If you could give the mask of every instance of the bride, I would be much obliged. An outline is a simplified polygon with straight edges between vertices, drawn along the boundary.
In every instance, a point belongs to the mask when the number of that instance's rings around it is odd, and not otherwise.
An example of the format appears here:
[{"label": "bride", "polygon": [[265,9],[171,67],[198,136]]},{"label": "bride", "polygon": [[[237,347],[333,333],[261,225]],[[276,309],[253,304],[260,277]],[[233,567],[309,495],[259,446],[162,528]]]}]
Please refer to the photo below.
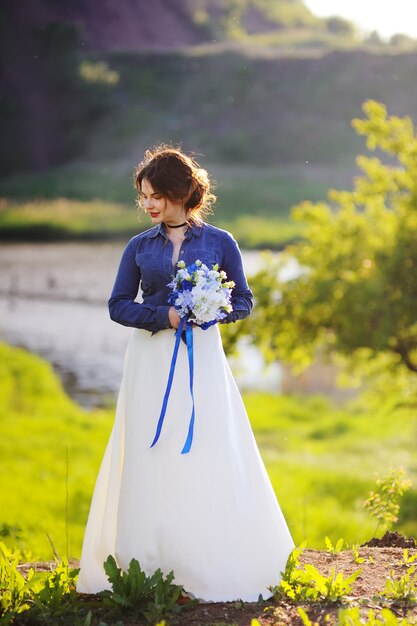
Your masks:
[{"label": "bride", "polygon": [[[149,576],[159,567],[166,574],[173,569],[176,584],[182,585],[189,595],[204,601],[258,600],[259,596],[270,597],[269,586],[277,585],[294,545],[258,450],[245,408],[224,354],[218,324],[205,329],[193,327],[195,424],[192,446],[186,454],[181,453],[188,430],[192,407],[187,346],[181,341],[163,426],[158,442],[152,446],[170,371],[175,335],[181,320],[176,309],[168,304],[169,284],[179,259],[189,265],[199,259],[210,268],[216,263],[235,284],[231,299],[232,309],[221,323],[233,323],[249,315],[252,307],[252,293],[247,283],[238,246],[230,233],[208,224],[204,218],[215,199],[211,192],[208,173],[179,149],[161,146],[147,153],[134,174],[139,201],[154,226],[130,240],[123,254],[109,303],[110,316],[115,321],[133,329],[125,355],[124,370],[113,427],[96,482],[84,538],[77,588],[79,592],[94,593],[111,588],[102,566],[110,553],[124,571],[135,557]],[[141,302],[135,302],[141,287]]]}]

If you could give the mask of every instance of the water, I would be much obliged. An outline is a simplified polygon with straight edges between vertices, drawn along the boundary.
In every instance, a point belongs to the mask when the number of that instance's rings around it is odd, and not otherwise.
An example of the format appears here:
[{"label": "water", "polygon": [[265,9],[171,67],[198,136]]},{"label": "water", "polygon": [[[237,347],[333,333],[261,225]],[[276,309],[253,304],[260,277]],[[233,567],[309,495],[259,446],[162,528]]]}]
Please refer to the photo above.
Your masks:
[{"label": "water", "polygon": [[[3,244],[0,248],[0,339],[13,345],[22,346],[48,359],[59,373],[68,392],[81,404],[87,407],[102,405],[114,400],[121,381],[124,353],[131,330],[110,321],[107,310],[107,301],[112,288],[124,243],[100,243]],[[280,390],[280,367],[274,366],[265,371],[261,357],[253,348],[245,347],[241,361],[232,363],[239,386]],[[256,271],[262,262],[262,255],[254,250],[243,253],[246,272],[250,275]]]}]

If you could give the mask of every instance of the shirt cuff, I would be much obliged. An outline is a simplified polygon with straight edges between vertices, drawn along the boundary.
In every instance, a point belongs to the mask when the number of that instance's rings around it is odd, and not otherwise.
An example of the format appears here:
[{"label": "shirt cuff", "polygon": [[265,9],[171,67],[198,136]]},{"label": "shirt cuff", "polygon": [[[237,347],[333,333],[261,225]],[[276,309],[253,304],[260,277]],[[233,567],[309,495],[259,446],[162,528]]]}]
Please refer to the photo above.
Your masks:
[{"label": "shirt cuff", "polygon": [[237,321],[238,317],[235,311],[229,312],[226,316],[219,320],[219,323],[222,324],[226,324]]},{"label": "shirt cuff", "polygon": [[170,306],[162,305],[156,306],[156,326],[161,330],[172,327],[169,320],[169,312]]}]

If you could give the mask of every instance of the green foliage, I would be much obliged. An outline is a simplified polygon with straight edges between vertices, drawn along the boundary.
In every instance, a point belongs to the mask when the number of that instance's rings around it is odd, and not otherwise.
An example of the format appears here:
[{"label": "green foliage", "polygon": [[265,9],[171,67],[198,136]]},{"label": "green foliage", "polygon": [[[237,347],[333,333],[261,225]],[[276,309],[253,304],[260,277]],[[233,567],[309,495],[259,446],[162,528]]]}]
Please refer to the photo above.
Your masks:
[{"label": "green foliage", "polygon": [[354,559],[357,564],[361,564],[365,562],[365,558],[361,557],[359,553],[358,546],[356,545],[352,545],[352,551]]},{"label": "green foliage", "polygon": [[316,567],[310,564],[305,564],[301,568],[299,558],[301,553],[301,549],[295,549],[290,556],[287,563],[285,572],[283,574],[279,585],[271,589],[276,599],[288,598],[295,602],[328,602],[330,603],[339,602],[351,593],[354,582],[360,574],[362,570],[358,570],[346,578],[341,571],[336,573],[333,567],[330,575],[326,577],[320,573]]},{"label": "green foliage", "polygon": [[339,553],[342,549],[343,548],[344,540],[345,539],[341,538],[337,541],[335,545],[334,546],[328,536],[325,537],[325,541],[326,551],[331,555],[335,555]]},{"label": "green foliage", "polygon": [[326,26],[329,31],[333,33],[339,34],[343,34],[354,35],[355,33],[355,25],[351,22],[339,16],[331,16],[326,19]]},{"label": "green foliage", "polygon": [[401,604],[409,606],[414,606],[417,602],[417,577],[415,573],[415,567],[411,566],[405,574],[397,578],[393,570],[386,581],[386,586],[382,595],[394,604]]},{"label": "green foliage", "polygon": [[0,543],[0,601],[1,617],[6,624],[12,621],[12,618],[17,614],[27,610],[30,606],[29,601],[31,597],[30,591],[33,586],[34,569],[30,569],[27,579],[24,578],[17,568],[19,561],[19,554],[10,550],[2,543]]},{"label": "green foliage", "polygon": [[336,573],[333,567],[330,575],[326,577],[324,576],[313,566],[307,564],[304,566],[308,576],[308,582],[313,584],[316,591],[318,599],[329,602],[338,602],[351,593],[355,581],[361,573],[361,570],[358,570],[346,578],[341,571]]},{"label": "green foliage", "polygon": [[401,563],[402,566],[409,567],[417,560],[417,553],[413,555],[409,555],[409,553],[408,549],[404,549],[403,556]]},{"label": "green foliage", "polygon": [[[135,194],[130,181],[134,161],[128,166],[103,165],[95,163],[85,164],[76,164],[36,174],[26,174],[0,182],[0,194],[15,199],[0,201],[0,239],[40,240],[98,238],[126,238],[150,227],[148,218],[135,210]],[[289,218],[289,206],[307,197],[318,200],[325,197],[328,179],[342,176],[342,168],[337,166],[322,169],[314,180],[301,168],[294,165],[282,168],[278,173],[275,168],[243,167],[210,167],[219,181],[216,189],[217,201],[214,214],[209,221],[232,232],[243,248],[266,247],[272,249],[281,249],[285,243],[295,239],[301,232],[300,226]],[[254,205],[258,209],[254,216]]]},{"label": "green foliage", "polygon": [[[384,608],[377,616],[372,608],[369,610],[366,617],[363,616],[359,607],[351,607],[347,608],[339,609],[336,621],[333,626],[412,626],[416,624],[416,620],[412,617],[411,619],[399,617],[389,609]],[[304,626],[320,626],[329,623],[330,615],[326,615],[321,623],[317,622],[312,622],[308,616],[307,612],[300,606],[297,610]]]},{"label": "green foliage", "polygon": [[[160,622],[162,617],[179,613],[182,607],[175,604],[183,588],[173,584],[173,572],[165,578],[159,569],[149,578],[141,570],[137,561],[131,560],[128,572],[122,574],[111,557],[105,563],[106,572],[113,587],[113,591],[101,592],[102,602],[95,596],[88,597],[84,595],[82,601],[74,586],[79,569],[71,569],[66,562],[58,562],[54,570],[50,572],[44,571],[36,572],[31,567],[25,577],[19,572],[19,561],[22,555],[19,551],[11,551],[5,545],[0,543],[0,623],[5,626],[9,624],[27,624],[33,626],[55,626],[71,624],[75,626],[92,626],[93,623],[102,626],[109,626],[104,620],[110,619],[113,626],[123,626],[124,620],[118,620],[118,616],[136,621],[144,619],[148,622],[157,626],[166,626],[164,621]],[[194,605],[194,601],[187,606]]]},{"label": "green foliage", "polygon": [[414,618],[411,619],[399,617],[393,612],[390,609],[384,608],[378,616],[371,608],[368,612],[367,618],[362,618],[359,607],[350,607],[352,608],[340,609],[338,613],[338,618],[335,626],[360,626],[364,625],[373,626],[413,626],[416,622]]},{"label": "green foliage", "polygon": [[298,607],[297,611],[301,619],[304,626],[319,626],[317,622],[312,622],[309,618],[307,613],[306,612],[302,607]]},{"label": "green foliage", "polygon": [[[373,485],[373,476],[376,471],[383,475],[387,466],[403,465],[412,479],[415,475],[413,464],[416,421],[415,411],[407,406],[396,406],[392,398],[371,406],[364,398],[344,407],[336,405],[319,396],[281,396],[265,393],[245,394],[244,400],[265,464],[295,541],[307,540],[310,547],[325,548],[323,538],[327,535],[334,544],[342,536],[347,544],[363,542],[373,536],[375,522],[360,504]],[[43,360],[22,350],[0,345],[0,429],[0,483],[0,528],[5,529],[1,539],[6,545],[31,550],[37,558],[47,560],[53,556],[46,532],[51,538],[59,556],[79,556],[93,488],[114,417],[113,411],[84,411],[68,399],[52,370]],[[411,488],[402,507],[398,529],[411,537],[417,534],[417,493]],[[66,541],[66,447],[69,460],[68,482],[69,500],[69,546]]]},{"label": "green foliage", "polygon": [[[78,570],[69,568],[68,563],[60,562],[52,572],[37,572],[31,567],[25,577],[19,572],[19,564],[22,554],[18,551],[11,551],[4,544],[0,543],[0,620],[2,624],[20,623],[20,614],[25,613],[24,622],[41,626],[47,626],[51,624],[65,624],[69,614],[75,619],[79,610],[76,605],[77,595],[75,589],[75,580],[78,574]],[[85,626],[89,625],[88,621]]]},{"label": "green foliage", "polygon": [[[386,154],[388,161],[385,165],[378,157],[360,156],[357,161],[363,175],[356,178],[353,191],[329,190],[329,203],[304,202],[294,208],[293,217],[304,224],[303,239],[288,248],[279,265],[271,263],[252,279],[257,305],[250,321],[240,325],[240,334],[248,333],[267,356],[304,367],[312,361],[319,350],[329,355],[342,355],[360,363],[372,361],[381,355],[385,356],[384,369],[402,369],[417,373],[417,328],[415,310],[417,295],[417,212],[417,139],[411,118],[388,116],[385,106],[372,100],[363,104],[366,118],[352,121],[359,134],[365,135],[368,148]],[[290,280],[281,279],[279,271],[283,264],[295,258],[300,266],[299,276]]]},{"label": "green foliage", "polygon": [[[2,461],[0,468],[0,526],[5,530],[2,539],[6,545],[33,551],[37,558],[48,559],[52,556],[49,535],[60,557],[79,555],[93,487],[113,419],[113,413],[101,411],[88,412],[79,408],[64,392],[60,383],[51,366],[42,359],[23,350],[0,344],[0,394],[2,398],[0,409],[0,454]],[[67,485],[69,493],[68,511],[69,521],[69,542],[66,541],[66,495]],[[66,475],[66,450],[68,450],[69,471],[68,482]]]},{"label": "green foliage", "polygon": [[151,576],[147,576],[136,559],[131,560],[127,571],[123,572],[117,565],[113,556],[109,555],[104,565],[105,572],[112,586],[111,592],[107,590],[100,593],[106,605],[114,608],[115,615],[123,614],[129,616],[130,620],[136,621],[144,617],[148,622],[153,623],[181,610],[181,606],[176,603],[183,589],[182,586],[173,584],[174,575],[172,571],[165,577],[159,568]]},{"label": "green foliage", "polygon": [[194,11],[194,20],[200,25],[204,25],[216,39],[241,41],[250,39],[256,30],[247,18],[249,11],[257,16],[257,22],[262,24],[262,30],[274,31],[279,29],[292,28],[318,30],[324,27],[325,21],[314,16],[304,3],[290,0],[282,0],[278,3],[272,3],[267,0],[231,0],[221,5],[217,4],[214,12],[212,0],[199,0]]},{"label": "green foliage", "polygon": [[402,467],[398,469],[391,469],[390,473],[385,477],[376,479],[377,490],[371,491],[367,499],[364,503],[364,507],[369,511],[370,515],[378,520],[378,525],[376,529],[375,534],[382,523],[386,528],[391,528],[394,523],[398,521],[398,517],[400,506],[400,499],[406,490],[410,489],[411,485],[411,481],[403,478],[405,473]]},{"label": "green foliage", "polygon": [[[366,411],[351,416],[343,422],[335,411],[326,418],[326,409],[319,406],[304,420],[291,408],[283,403],[277,411],[276,418],[282,427],[278,433],[264,418],[264,428],[255,431],[270,474],[297,541],[306,538],[316,546],[322,545],[322,537],[327,534],[334,540],[343,535],[348,543],[363,541],[373,536],[375,525],[362,508],[361,501],[371,487],[370,478],[375,471],[375,462],[382,471],[385,467],[384,456],[399,463],[404,461],[404,451],[396,454],[390,446],[389,440],[398,444],[403,434],[396,433],[394,416],[383,421],[391,434],[374,439],[376,432],[382,433],[383,428],[380,416],[370,421]],[[400,528],[405,532],[412,534],[410,523],[416,510],[414,494],[410,494],[410,506],[407,516],[407,531],[404,525],[405,517],[401,513],[402,521]],[[250,410],[255,402],[255,397],[248,402]],[[282,477],[290,475],[290,483]],[[378,451],[377,439],[381,447]],[[298,495],[295,499],[294,487]]]},{"label": "green foliage", "polygon": [[80,76],[87,82],[97,83],[101,84],[114,85],[118,83],[120,77],[118,72],[110,69],[107,63],[98,61],[96,62],[86,60],[81,62],[79,69]]},{"label": "green foliage", "polygon": [[129,208],[119,204],[93,201],[87,202],[70,200],[61,198],[56,200],[33,201],[20,203],[10,202],[4,202],[0,214],[0,234],[3,239],[11,238],[46,241],[50,240],[86,238],[114,238],[132,235],[150,226],[143,220],[139,224],[138,215],[134,208]]},{"label": "green foliage", "polygon": [[44,577],[43,583],[42,587],[38,588],[32,598],[32,605],[31,613],[38,622],[46,626],[53,621],[55,624],[60,623],[61,619],[65,619],[68,613],[75,612],[74,609],[78,595],[75,588],[75,582],[79,569],[70,569],[67,562],[59,562],[53,572]]},{"label": "green foliage", "polygon": [[303,547],[293,549],[287,561],[285,570],[282,574],[279,585],[271,588],[273,594],[275,599],[280,600],[284,598],[288,598],[296,602],[299,601],[309,601],[313,595],[313,591],[304,585],[303,585],[300,562],[300,556],[303,550]]}]

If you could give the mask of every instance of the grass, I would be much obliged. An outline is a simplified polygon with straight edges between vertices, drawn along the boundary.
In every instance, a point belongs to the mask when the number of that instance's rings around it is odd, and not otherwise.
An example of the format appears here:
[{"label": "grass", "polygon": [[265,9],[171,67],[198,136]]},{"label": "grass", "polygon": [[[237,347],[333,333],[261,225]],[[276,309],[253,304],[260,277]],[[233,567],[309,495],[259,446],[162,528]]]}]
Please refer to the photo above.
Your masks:
[{"label": "grass", "polygon": [[298,54],[296,55],[308,54],[312,56],[315,54],[324,53],[335,50],[345,50],[362,49],[365,47],[363,42],[348,34],[326,32],[325,30],[314,30],[307,28],[287,28],[283,30],[279,30],[256,34],[240,40],[248,45],[271,47],[285,55]]},{"label": "grass", "polygon": [[142,228],[138,223],[138,218],[136,210],[120,204],[91,200],[92,201],[81,201],[59,198],[55,200],[33,201],[19,203],[9,202],[3,204],[0,214],[0,232],[3,238],[42,240],[116,237],[143,230],[148,227],[142,219]]},{"label": "grass", "polygon": [[[343,537],[351,542],[360,542],[372,537],[376,524],[365,515],[362,506],[363,498],[372,486],[375,473],[385,474],[390,466],[397,467],[402,465],[411,473],[416,471],[411,444],[413,440],[417,422],[412,409],[392,409],[389,402],[375,410],[359,399],[343,408],[336,408],[322,398],[288,398],[257,394],[246,398],[246,406],[271,479],[291,523],[291,529],[298,541],[305,539],[314,546],[327,534],[333,540]],[[410,507],[402,520],[402,530],[415,535],[417,527],[414,523],[417,509],[416,492],[409,495]],[[292,495],[293,489],[297,494],[296,498]]]},{"label": "grass", "polygon": [[134,203],[135,195],[133,187],[133,175],[134,161],[129,165],[122,166],[116,163],[101,163],[97,162],[93,164],[79,161],[61,167],[49,168],[42,172],[20,174],[0,180],[0,196],[16,202],[26,202],[34,200],[53,200],[60,198],[82,201],[95,201],[130,205]]},{"label": "grass", "polygon": [[[417,423],[415,412],[409,408],[392,409],[389,401],[375,410],[359,399],[344,407],[337,407],[321,397],[295,397],[256,393],[246,395],[244,399],[266,467],[296,543],[307,540],[309,547],[323,548],[323,538],[328,535],[334,544],[340,536],[348,543],[359,543],[373,537],[375,523],[361,506],[373,485],[375,471],[385,475],[390,466],[403,466],[414,482],[417,469],[414,457],[414,445]],[[31,550],[41,559],[51,558],[52,552],[47,533],[51,538],[60,557],[79,556],[92,491],[113,420],[113,411],[84,411],[67,397],[49,365],[43,360],[20,349],[0,345],[1,438],[0,539],[9,545]],[[415,489],[407,493],[398,528],[408,534],[417,535],[417,493]],[[69,546],[66,545],[66,451],[69,458],[68,484]]]},{"label": "grass", "polygon": [[[100,411],[89,413],[82,410],[67,397],[49,365],[41,359],[22,350],[0,345],[0,382],[2,402],[0,408],[1,435],[0,440],[0,481],[2,486],[0,494],[0,538],[11,544],[22,545],[44,558],[51,558],[53,552],[46,534],[50,536],[60,557],[79,553],[83,529],[89,507],[91,494],[99,464],[111,426],[111,415]],[[66,547],[66,451],[69,457],[69,495],[70,533],[71,543]]]},{"label": "grass", "polygon": [[[37,240],[124,237],[149,227],[149,221],[143,216],[138,220],[132,183],[132,167],[119,168],[117,164],[99,165],[85,165],[80,163],[44,172],[36,176],[29,174],[0,182],[0,194],[6,198],[0,202],[0,239]],[[215,214],[208,220],[216,225],[231,230],[244,248],[279,248],[300,234],[300,225],[292,221],[289,214],[291,206],[304,199],[320,200],[326,196],[326,188],[335,181],[348,180],[349,174],[339,167],[325,168],[316,172],[306,167],[295,166],[261,168],[251,166],[231,167],[233,166],[207,165],[217,182],[215,191],[218,197]]]}]

